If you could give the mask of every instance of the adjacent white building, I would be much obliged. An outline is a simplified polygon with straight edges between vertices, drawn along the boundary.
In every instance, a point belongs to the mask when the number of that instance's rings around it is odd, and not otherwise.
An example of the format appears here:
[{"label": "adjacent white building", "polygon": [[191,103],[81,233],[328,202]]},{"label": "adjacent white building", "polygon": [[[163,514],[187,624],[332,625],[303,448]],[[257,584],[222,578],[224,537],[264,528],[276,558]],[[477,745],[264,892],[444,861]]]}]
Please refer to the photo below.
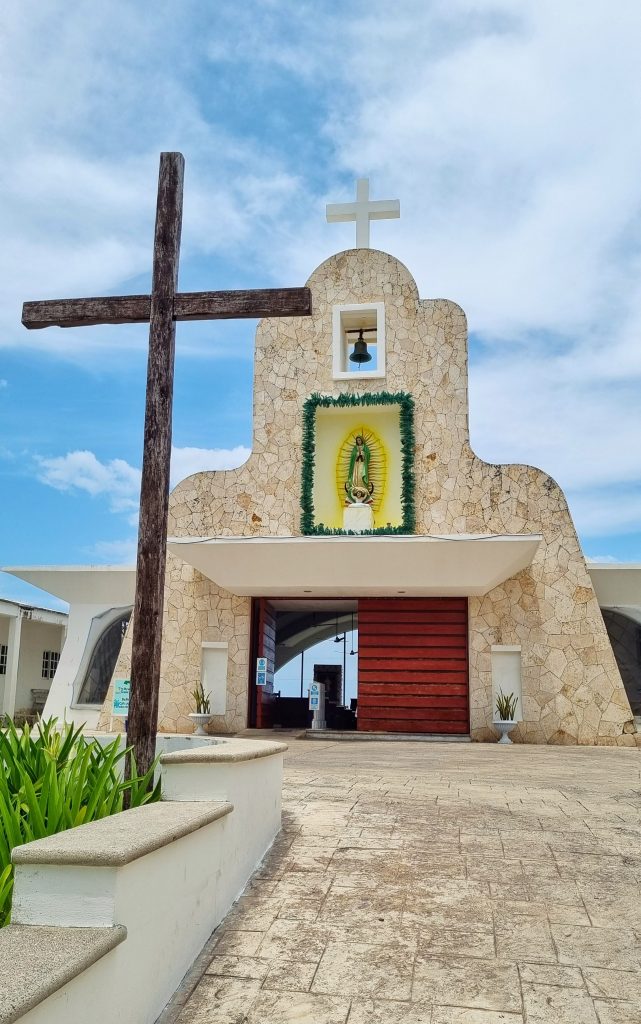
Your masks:
[{"label": "adjacent white building", "polygon": [[[31,689],[46,689],[46,703],[34,709],[42,711],[44,717],[56,717],[94,728],[108,688],[132,610],[135,585],[135,570],[133,566],[44,566],[40,567],[13,567],[4,570],[68,603],[69,614],[38,609],[25,609],[21,617],[22,645],[11,638],[20,634],[20,627],[6,627],[7,640],[3,640],[3,620],[0,616],[0,643],[7,647],[7,664],[13,651],[12,671],[19,682],[15,685],[5,683],[5,700],[2,708],[6,714],[34,710]],[[47,650],[56,651],[54,671],[47,680],[39,678],[36,670],[40,662],[44,668],[44,656]],[[35,627],[52,629],[55,621],[59,635],[36,631]],[[24,607],[10,602],[0,602],[16,609]],[[11,697],[15,689],[18,695],[16,700]]]},{"label": "adjacent white building", "polygon": [[64,645],[67,627],[67,614],[62,611],[55,611],[18,602],[0,599],[0,707],[3,714],[13,717],[27,716],[42,711],[54,679]]}]

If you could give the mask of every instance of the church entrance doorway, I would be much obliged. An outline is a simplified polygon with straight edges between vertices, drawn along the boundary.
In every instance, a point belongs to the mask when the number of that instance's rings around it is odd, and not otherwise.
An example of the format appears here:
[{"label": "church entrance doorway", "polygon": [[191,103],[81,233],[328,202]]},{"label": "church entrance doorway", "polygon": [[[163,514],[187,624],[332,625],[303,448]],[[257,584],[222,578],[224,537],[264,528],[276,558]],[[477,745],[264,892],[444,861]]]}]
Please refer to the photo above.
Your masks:
[{"label": "church entrance doorway", "polygon": [[327,729],[432,734],[467,734],[469,730],[468,665],[468,611],[466,598],[413,598],[389,597],[373,598],[302,599],[262,598],[253,599],[250,725],[260,728],[308,728],[312,725],[307,696],[312,681],[325,683],[326,715]]}]

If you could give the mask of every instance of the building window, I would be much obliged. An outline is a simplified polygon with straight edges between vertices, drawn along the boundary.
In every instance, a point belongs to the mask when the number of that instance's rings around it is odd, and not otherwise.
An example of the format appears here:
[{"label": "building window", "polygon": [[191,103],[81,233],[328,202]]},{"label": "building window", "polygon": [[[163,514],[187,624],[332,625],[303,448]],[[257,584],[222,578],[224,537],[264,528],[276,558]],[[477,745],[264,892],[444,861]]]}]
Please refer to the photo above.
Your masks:
[{"label": "building window", "polygon": [[4,644],[0,644],[0,675],[5,675],[7,668],[8,646]]},{"label": "building window", "polygon": [[340,380],[351,379],[384,378],[386,357],[385,350],[385,310],[384,303],[338,305],[333,307],[333,377]]},{"label": "building window", "polygon": [[60,656],[59,652],[53,651],[43,651],[42,668],[42,679],[51,679],[54,677]]},{"label": "building window", "polygon": [[100,636],[95,645],[84,680],[81,685],[77,702],[79,704],[100,705],[104,702],[113,674],[130,618],[132,612],[128,612],[109,625]]}]

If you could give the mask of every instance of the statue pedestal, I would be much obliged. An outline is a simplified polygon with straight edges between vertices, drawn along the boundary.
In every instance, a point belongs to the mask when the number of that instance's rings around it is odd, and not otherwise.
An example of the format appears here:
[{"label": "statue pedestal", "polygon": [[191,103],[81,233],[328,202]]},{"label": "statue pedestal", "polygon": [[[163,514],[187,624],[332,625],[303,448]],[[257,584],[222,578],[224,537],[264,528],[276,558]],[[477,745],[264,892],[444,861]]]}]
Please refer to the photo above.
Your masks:
[{"label": "statue pedestal", "polygon": [[356,503],[348,506],[344,509],[343,518],[343,527],[344,531],[361,532],[368,531],[374,529],[374,522],[373,511],[370,505],[362,503]]}]

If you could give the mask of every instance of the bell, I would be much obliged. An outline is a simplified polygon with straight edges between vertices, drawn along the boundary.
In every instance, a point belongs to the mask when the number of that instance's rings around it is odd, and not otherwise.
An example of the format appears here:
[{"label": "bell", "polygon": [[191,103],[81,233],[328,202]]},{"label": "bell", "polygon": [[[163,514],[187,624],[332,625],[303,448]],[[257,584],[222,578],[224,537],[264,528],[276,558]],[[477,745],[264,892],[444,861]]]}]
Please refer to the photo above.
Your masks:
[{"label": "bell", "polygon": [[359,364],[365,363],[371,361],[372,357],[367,348],[367,343],[363,338],[363,331],[360,329],[358,339],[355,343],[353,351],[349,356],[349,360]]}]

